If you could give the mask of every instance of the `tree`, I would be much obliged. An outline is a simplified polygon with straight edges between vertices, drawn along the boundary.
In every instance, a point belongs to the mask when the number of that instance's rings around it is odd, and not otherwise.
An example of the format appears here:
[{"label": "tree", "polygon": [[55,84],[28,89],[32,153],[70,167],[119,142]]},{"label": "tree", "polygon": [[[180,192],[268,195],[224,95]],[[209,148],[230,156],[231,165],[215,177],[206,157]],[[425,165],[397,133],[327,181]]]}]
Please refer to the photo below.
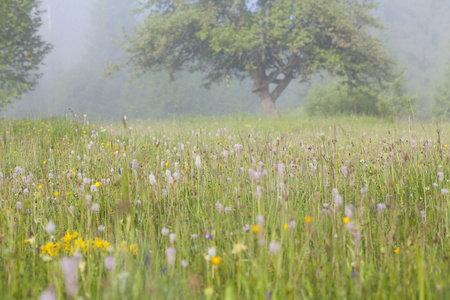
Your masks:
[{"label": "tree", "polygon": [[376,7],[370,0],[260,0],[256,1],[234,0],[215,1],[211,0],[188,1],[182,0],[148,0],[140,8],[139,12],[145,15],[144,21],[134,29],[134,33],[125,37],[124,48],[128,54],[127,60],[112,65],[111,72],[124,68],[132,71],[138,76],[148,71],[166,70],[171,74],[185,66],[191,71],[201,71],[206,73],[204,84],[208,87],[211,83],[224,81],[227,76],[243,79],[250,77],[253,82],[253,92],[259,96],[263,111],[270,116],[278,115],[275,102],[292,80],[297,79],[301,82],[309,80],[312,75],[325,71],[338,76],[351,85],[358,85],[376,81],[380,82],[390,76],[390,70],[393,63],[391,59],[381,48],[381,44],[368,33],[368,29],[381,28],[381,24],[369,12]]},{"label": "tree", "polygon": [[449,120],[450,118],[450,62],[448,60],[447,64],[443,79],[440,84],[435,85],[434,98],[434,105],[433,109],[434,111],[434,115],[439,118],[445,120]]},{"label": "tree", "polygon": [[0,3],[0,107],[4,107],[14,99],[18,99],[22,94],[32,89],[37,83],[38,79],[41,75],[38,71],[39,66],[42,62],[44,58],[51,50],[52,46],[41,39],[38,33],[39,28],[42,24],[40,16],[39,2],[35,0],[2,0]]}]

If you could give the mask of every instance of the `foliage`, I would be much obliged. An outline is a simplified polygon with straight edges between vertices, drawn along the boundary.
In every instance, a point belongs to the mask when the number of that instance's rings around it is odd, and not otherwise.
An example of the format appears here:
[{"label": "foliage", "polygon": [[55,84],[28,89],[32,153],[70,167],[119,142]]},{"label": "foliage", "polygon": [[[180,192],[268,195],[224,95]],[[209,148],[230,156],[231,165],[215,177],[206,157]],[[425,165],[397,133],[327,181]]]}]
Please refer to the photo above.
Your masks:
[{"label": "foliage", "polygon": [[446,299],[450,292],[449,238],[450,223],[444,217],[449,215],[448,176],[449,172],[448,124],[440,124],[441,137],[435,136],[436,126],[431,124],[395,123],[369,118],[328,118],[291,116],[274,120],[265,118],[203,118],[180,121],[128,123],[125,130],[122,123],[106,124],[94,123],[88,119],[0,120],[0,163],[0,288],[4,299],[38,299],[42,294],[51,299],[204,299],[342,299]]},{"label": "foliage", "polygon": [[445,73],[443,77],[442,82],[435,87],[434,100],[434,115],[439,118],[445,120],[450,120],[450,61],[449,61],[446,68]]},{"label": "foliage", "polygon": [[205,72],[205,85],[222,81],[228,76],[240,79],[251,78],[253,82],[252,92],[256,93],[260,98],[263,110],[269,115],[277,115],[275,102],[293,78],[306,82],[312,75],[324,70],[341,77],[354,86],[366,83],[374,78],[379,80],[388,78],[392,61],[381,48],[380,43],[367,34],[369,29],[381,27],[380,23],[369,12],[376,7],[370,1],[338,0],[312,0],[246,1],[238,0],[216,1],[201,0],[196,2],[151,0],[142,5],[140,12],[145,16],[145,20],[135,28],[135,32],[127,37],[124,47],[128,54],[128,61],[111,66],[112,71],[122,68],[132,69],[138,75],[148,71],[166,70],[171,74],[185,66],[190,70]]},{"label": "foliage", "polygon": [[2,0],[0,3],[0,108],[21,97],[21,95],[32,89],[37,84],[38,79],[41,75],[38,71],[39,65],[41,65],[44,58],[50,51],[52,47],[39,36],[39,28],[42,24],[40,16],[41,12],[39,8],[40,3],[35,0]]},{"label": "foliage", "polygon": [[414,108],[415,98],[405,92],[404,83],[403,71],[394,76],[393,82],[383,82],[383,89],[373,85],[352,87],[344,86],[338,82],[334,82],[327,86],[318,86],[311,91],[308,96],[308,101],[305,108],[309,113],[317,115],[337,115],[360,114],[378,116],[389,118],[397,119],[413,112]]}]

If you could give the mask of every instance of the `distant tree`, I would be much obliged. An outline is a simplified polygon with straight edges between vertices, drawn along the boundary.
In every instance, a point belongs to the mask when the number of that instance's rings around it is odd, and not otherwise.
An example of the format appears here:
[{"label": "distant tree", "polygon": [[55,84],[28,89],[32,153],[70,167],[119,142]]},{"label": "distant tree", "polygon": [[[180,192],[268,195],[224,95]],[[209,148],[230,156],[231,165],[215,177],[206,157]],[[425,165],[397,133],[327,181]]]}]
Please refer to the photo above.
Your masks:
[{"label": "distant tree", "polygon": [[440,84],[436,85],[434,93],[434,115],[439,118],[449,120],[450,118],[450,61],[448,61],[444,76]]},{"label": "distant tree", "polygon": [[51,50],[53,46],[42,40],[38,32],[42,23],[40,18],[39,1],[33,0],[2,0],[0,3],[0,107],[3,107],[14,100],[19,98],[24,93],[32,89],[38,83],[38,79],[42,74],[37,70],[45,57]]},{"label": "distant tree", "polygon": [[235,0],[214,1],[210,0],[189,1],[167,0],[147,0],[140,8],[139,12],[145,16],[145,20],[125,39],[124,48],[128,54],[128,60],[111,65],[111,72],[124,68],[133,71],[137,76],[149,71],[167,70],[171,74],[185,66],[191,71],[206,71],[205,85],[224,80],[228,76],[243,79],[250,77],[253,82],[253,92],[259,96],[262,108],[267,115],[274,116],[278,114],[275,102],[292,80],[297,79],[301,82],[309,80],[313,74],[325,71],[338,76],[351,85],[359,85],[374,81],[380,81],[390,76],[392,60],[381,48],[381,44],[368,33],[369,29],[380,28],[381,24],[369,12],[376,7],[370,0],[259,0],[255,1]]}]

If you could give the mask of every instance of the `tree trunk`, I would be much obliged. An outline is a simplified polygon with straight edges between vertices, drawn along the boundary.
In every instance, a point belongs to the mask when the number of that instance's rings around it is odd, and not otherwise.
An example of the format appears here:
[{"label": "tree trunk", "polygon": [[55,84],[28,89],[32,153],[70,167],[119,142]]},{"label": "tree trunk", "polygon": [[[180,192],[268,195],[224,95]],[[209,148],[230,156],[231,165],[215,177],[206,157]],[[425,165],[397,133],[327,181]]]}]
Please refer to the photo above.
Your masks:
[{"label": "tree trunk", "polygon": [[276,106],[274,101],[272,99],[271,95],[268,91],[266,92],[258,93],[258,94],[260,98],[260,102],[263,110],[266,116],[275,117],[279,115],[278,110]]}]

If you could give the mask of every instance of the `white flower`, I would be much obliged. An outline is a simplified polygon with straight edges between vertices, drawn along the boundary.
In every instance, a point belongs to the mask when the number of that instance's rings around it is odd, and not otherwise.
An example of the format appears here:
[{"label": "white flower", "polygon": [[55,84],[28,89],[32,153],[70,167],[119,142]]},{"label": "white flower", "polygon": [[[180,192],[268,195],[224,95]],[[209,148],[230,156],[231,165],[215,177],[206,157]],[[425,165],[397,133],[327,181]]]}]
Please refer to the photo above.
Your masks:
[{"label": "white flower", "polygon": [[288,229],[291,230],[295,229],[296,225],[296,221],[295,220],[291,220],[288,224]]},{"label": "white flower", "polygon": [[109,271],[113,271],[115,266],[115,258],[111,256],[109,256],[104,259],[104,264],[105,268]]},{"label": "white flower", "polygon": [[223,208],[222,204],[218,201],[217,201],[215,205],[216,207],[217,212],[220,213],[221,213]]},{"label": "white flower", "polygon": [[53,221],[51,219],[47,224],[45,228],[45,230],[48,234],[52,234],[55,233],[55,225]]},{"label": "white flower", "polygon": [[249,232],[250,226],[247,224],[245,224],[243,228],[243,230],[247,232],[248,230]]},{"label": "white flower", "polygon": [[181,261],[181,263],[182,267],[186,268],[188,265],[188,260],[185,259]]},{"label": "white flower", "polygon": [[170,243],[173,245],[175,243],[176,237],[176,233],[172,233],[169,235]]},{"label": "white flower", "polygon": [[441,189],[441,194],[443,195],[447,195],[448,193],[448,189],[444,188],[445,189]]},{"label": "white flower", "polygon": [[167,263],[169,267],[173,267],[175,262],[176,252],[176,250],[172,247],[168,247],[170,248],[167,248],[165,253],[166,255],[166,257]]},{"label": "white flower", "polygon": [[195,164],[198,169],[202,168],[201,167],[201,160],[200,155],[197,155],[195,160]]},{"label": "white flower", "polygon": [[260,215],[259,214],[256,218],[256,221],[259,226],[263,226],[265,220],[264,216]]},{"label": "white flower", "polygon": [[208,247],[208,252],[207,252],[209,257],[212,258],[216,256],[216,249],[212,247],[210,247],[209,249]]},{"label": "white flower", "polygon": [[377,210],[378,212],[382,212],[386,209],[386,205],[382,203],[378,203],[380,204],[377,204]]},{"label": "white flower", "polygon": [[225,207],[225,213],[227,213],[227,214],[231,212],[232,210],[232,208],[230,207]]},{"label": "white flower", "polygon": [[270,254],[274,254],[279,251],[280,247],[280,244],[274,241],[272,241],[269,245],[269,252]]},{"label": "white flower", "polygon": [[196,234],[192,234],[191,237],[192,239],[196,239],[198,235]]},{"label": "white flower", "polygon": [[349,218],[350,219],[352,218],[353,214],[354,206],[350,204],[351,205],[346,205],[345,208],[345,216]]},{"label": "white flower", "polygon": [[169,229],[165,227],[161,230],[161,234],[164,236],[168,236],[169,234]]},{"label": "white flower", "polygon": [[48,288],[39,296],[39,300],[57,300],[56,295],[54,289],[50,288]]},{"label": "white flower", "polygon": [[97,203],[93,203],[92,206],[92,211],[94,212],[98,212],[99,210],[99,204]]},{"label": "white flower", "polygon": [[69,297],[74,297],[77,293],[78,289],[77,270],[77,263],[75,259],[74,258],[64,257],[61,261],[61,267],[63,275],[65,282],[65,286],[66,292]]},{"label": "white flower", "polygon": [[151,185],[153,186],[156,185],[156,179],[154,175],[153,174],[152,172],[149,176],[149,180]]},{"label": "white flower", "polygon": [[440,182],[442,182],[444,178],[444,174],[441,170],[439,173],[438,171],[438,178]]}]

